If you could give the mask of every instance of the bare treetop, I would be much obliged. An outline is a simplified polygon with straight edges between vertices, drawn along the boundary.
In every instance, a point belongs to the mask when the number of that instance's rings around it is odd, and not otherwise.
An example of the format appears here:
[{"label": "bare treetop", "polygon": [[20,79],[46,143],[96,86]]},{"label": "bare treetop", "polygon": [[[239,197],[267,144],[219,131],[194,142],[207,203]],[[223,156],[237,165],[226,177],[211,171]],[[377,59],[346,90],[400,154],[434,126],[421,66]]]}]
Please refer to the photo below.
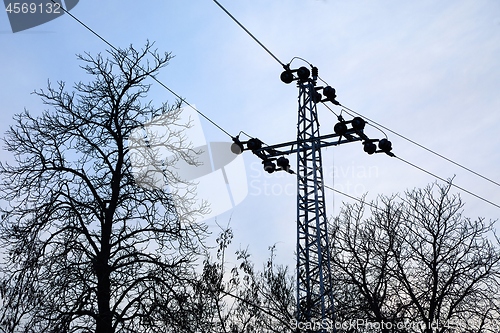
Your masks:
[{"label": "bare treetop", "polygon": [[88,83],[77,83],[71,93],[62,81],[35,92],[49,109],[37,117],[26,111],[17,116],[4,141],[6,149],[15,155],[16,165],[0,164],[1,196],[10,202],[10,206],[2,209],[2,221],[0,227],[1,244],[7,253],[2,270],[2,294],[4,301],[0,327],[9,332],[32,330],[50,332],[145,332],[166,331],[157,327],[175,327],[180,331],[189,329],[188,319],[194,312],[188,312],[194,261],[203,251],[204,227],[191,221],[190,215],[202,213],[203,207],[192,207],[190,197],[176,198],[164,188],[139,187],[133,174],[128,138],[131,132],[143,123],[160,115],[166,123],[175,124],[179,130],[169,132],[168,149],[179,153],[180,158],[192,159],[190,147],[182,134],[182,127],[188,125],[178,123],[180,101],[171,106],[165,103],[157,107],[145,100],[149,90],[148,77],[156,75],[172,58],[168,53],[161,55],[148,43],[141,51],[132,48],[109,51],[109,58],[87,54],[78,56],[83,68],[93,79]]}]

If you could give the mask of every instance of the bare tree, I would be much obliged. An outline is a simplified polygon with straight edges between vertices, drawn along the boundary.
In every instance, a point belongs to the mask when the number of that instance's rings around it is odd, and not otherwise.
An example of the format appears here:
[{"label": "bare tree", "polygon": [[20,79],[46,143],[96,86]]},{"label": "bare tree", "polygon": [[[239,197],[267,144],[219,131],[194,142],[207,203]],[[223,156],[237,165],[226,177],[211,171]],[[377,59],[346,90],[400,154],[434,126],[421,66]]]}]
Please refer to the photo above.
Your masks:
[{"label": "bare tree", "polygon": [[[159,117],[167,124],[176,124],[180,129],[178,104],[171,106],[166,104],[156,107],[144,100],[149,90],[147,79],[156,74],[171,58],[170,54],[160,55],[148,42],[142,50],[130,48],[109,51],[109,59],[88,54],[77,56],[83,63],[82,68],[94,78],[90,83],[76,83],[73,92],[67,92],[65,84],[49,85],[47,89],[35,92],[51,109],[36,117],[26,111],[17,116],[4,141],[6,149],[15,155],[16,165],[0,164],[0,194],[10,204],[2,209],[0,229],[0,244],[4,253],[0,279],[0,295],[3,306],[0,312],[0,328],[6,332],[195,332],[198,318],[193,297],[193,286],[196,279],[194,264],[200,254],[204,253],[203,239],[206,233],[204,227],[193,222],[189,197],[178,198],[161,186],[139,186],[134,170],[134,156],[128,143],[129,136],[146,121]],[[166,148],[184,158],[191,158],[189,146],[180,131],[170,131]],[[150,141],[143,153],[154,152]]]},{"label": "bare tree", "polygon": [[199,303],[203,309],[205,321],[202,331],[212,333],[277,333],[292,332],[293,314],[295,308],[293,278],[286,266],[275,264],[275,250],[274,246],[270,248],[270,256],[260,271],[256,269],[248,250],[240,249],[235,252],[237,263],[231,267],[226,261],[226,253],[233,237],[232,230],[228,228],[224,228],[217,239],[218,246],[216,259],[207,257],[204,263],[203,273],[199,281]]},{"label": "bare tree", "polygon": [[498,332],[498,304],[500,251],[494,236],[493,222],[488,223],[482,218],[472,220],[463,216],[463,203],[458,195],[449,194],[451,184],[440,186],[435,184],[424,189],[417,189],[407,192],[403,198],[382,196],[374,204],[379,208],[371,208],[371,216],[365,217],[365,204],[345,204],[339,217],[332,221],[332,269],[334,276],[339,324],[357,322],[358,324],[345,327],[357,332],[369,331],[390,332]]}]

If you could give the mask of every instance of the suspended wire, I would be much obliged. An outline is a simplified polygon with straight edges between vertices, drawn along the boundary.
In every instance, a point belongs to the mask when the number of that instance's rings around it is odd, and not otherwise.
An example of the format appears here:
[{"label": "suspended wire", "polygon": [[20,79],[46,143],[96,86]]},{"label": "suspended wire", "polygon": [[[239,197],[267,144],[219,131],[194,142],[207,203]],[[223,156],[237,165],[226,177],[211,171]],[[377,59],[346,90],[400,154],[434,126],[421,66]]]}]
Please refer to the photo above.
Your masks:
[{"label": "suspended wire", "polygon": [[[242,134],[243,134],[249,138],[252,139],[250,138],[255,138],[255,136],[252,136],[247,133],[244,131],[240,131],[238,135],[238,137]],[[264,145],[265,143],[261,141]]]},{"label": "suspended wire", "polygon": [[[297,57],[297,56],[291,59],[289,63],[290,64],[296,59],[302,60],[310,66],[312,67],[313,65],[305,59],[301,57]],[[388,138],[387,134],[380,128],[372,124],[368,123],[367,124],[373,127],[379,131],[384,135],[386,139]],[[322,104],[336,116],[339,117],[339,116],[335,111],[334,113],[333,109],[328,106],[328,104],[324,103]],[[329,84],[319,76],[318,75],[318,79],[328,86]],[[347,113],[349,114],[350,113],[346,111],[346,113]],[[346,110],[341,110],[344,111]]]},{"label": "suspended wire", "polygon": [[[235,138],[231,134],[206,115],[191,104],[167,86],[153,75],[148,75],[156,82],[180,100],[185,104],[196,112],[225,134],[231,138]],[[120,53],[120,50],[91,28],[68,11],[65,8],[61,7],[62,10],[72,18],[97,37],[115,51]],[[138,66],[138,68],[145,72],[147,72],[142,67]],[[253,137],[244,132],[239,132],[248,136],[249,137]],[[131,61],[131,58],[126,57],[127,60]],[[54,3],[56,3],[55,0],[50,0]],[[265,145],[268,146],[265,142],[261,142]]]},{"label": "suspended wire", "polygon": [[325,85],[329,85],[329,84],[318,75],[318,79],[324,83]]},{"label": "suspended wire", "polygon": [[[498,186],[500,186],[500,183],[497,182],[470,169],[422,145],[392,130],[364,116],[345,106],[341,104],[340,105],[344,108],[354,113],[359,116],[361,116],[371,122],[372,124],[368,123],[371,126],[377,129],[383,133],[387,139],[386,133],[377,127],[378,126],[412,143],[427,151],[432,153],[441,158],[442,158],[455,165]],[[224,12],[228,15],[251,37],[273,57],[277,61],[284,67],[286,66],[255,37],[230,13],[217,1],[213,0]],[[298,59],[302,60],[308,64],[311,65],[308,61],[300,57],[295,57],[289,62],[291,63],[294,59]],[[328,85],[328,83],[320,77],[318,77],[324,84]],[[329,108],[335,115],[337,114]],[[378,125],[377,126],[373,125],[374,124]]]},{"label": "suspended wire", "polygon": [[454,187],[479,199],[494,206],[500,209],[500,205],[497,204],[474,193],[460,186],[454,184],[450,181],[443,178],[435,174],[416,165],[404,159],[397,156],[395,156],[396,158],[405,163],[413,167],[434,177],[449,184]]},{"label": "suspended wire", "polygon": [[[332,190],[335,186],[335,150],[333,150],[332,155],[332,169],[333,173],[332,180]],[[335,198],[332,194],[332,213],[335,209]]]},{"label": "suspended wire", "polygon": [[336,116],[337,116],[338,119],[339,117],[339,115],[330,108],[327,104],[323,103],[324,106],[329,110]]},{"label": "suspended wire", "polygon": [[219,125],[191,104],[186,101],[186,100],[182,98],[172,90],[160,81],[154,76],[150,75],[154,80],[171,93],[196,112],[204,118],[221,131],[225,134],[229,136],[231,138],[233,138],[233,136]]},{"label": "suspended wire", "polygon": [[[470,169],[465,167],[458,163],[421,145],[416,142],[405,137],[374,121],[368,118],[363,116],[364,118],[378,126],[376,126],[369,123],[368,124],[382,132],[387,139],[387,134],[378,127],[379,126],[390,132],[395,134],[400,137],[411,142],[424,149],[470,172],[499,186],[500,184]],[[281,65],[285,68],[287,67],[247,29],[228,11],[216,0],[212,0],[251,37]],[[450,184],[457,188],[500,209],[500,206],[455,184]],[[428,171],[401,158],[397,157],[400,160],[410,165],[441,180],[446,182],[446,180]],[[359,116],[362,116],[353,110],[341,104],[339,105]],[[311,65],[308,61],[300,57],[293,57],[290,63],[295,59],[299,59]],[[327,107],[333,114],[337,115],[334,111],[327,106]],[[320,80],[326,84],[328,83],[319,77]]]},{"label": "suspended wire", "polygon": [[303,61],[308,64],[308,65],[312,67],[312,64],[303,58],[301,57],[294,57],[290,60],[289,64],[290,64],[296,59],[302,60]]},{"label": "suspended wire", "polygon": [[[232,138],[230,134],[204,114],[186,101],[162,82],[157,79],[154,75],[149,75],[151,78],[179,99],[185,104],[192,108],[195,111],[227,135]],[[93,34],[114,50],[118,52],[121,51],[76,17],[68,11],[65,8],[61,7],[62,10],[71,17]],[[244,302],[256,308],[280,321],[285,324],[289,324],[280,318],[263,308],[258,305],[243,299],[231,293],[221,290],[225,294],[239,300]],[[138,66],[138,68],[145,72],[146,72],[142,67]],[[125,58],[130,61],[132,60],[127,57]],[[50,0],[54,3],[57,3],[53,0]],[[265,48],[260,42],[258,43]],[[245,132],[239,132],[243,133],[248,136]],[[217,3],[218,5],[217,1],[213,0]],[[276,57],[275,59],[279,61]],[[243,27],[247,32],[247,30]]]},{"label": "suspended wire", "polygon": [[[387,140],[388,138],[388,137],[386,133],[380,128],[374,125],[369,122],[366,123],[370,126],[371,126],[379,131],[384,135]],[[338,117],[338,115],[325,103],[323,103],[332,113]],[[329,86],[329,84],[319,76],[318,75],[318,79],[324,83],[325,85]],[[341,116],[343,111],[344,111],[350,115],[354,117],[354,116],[345,110],[341,110],[341,114],[340,114]],[[301,59],[307,62],[308,63],[307,61],[299,57],[294,57],[300,59]],[[350,110],[344,106],[340,104],[343,108]],[[364,118],[369,120],[368,118],[364,117]]]},{"label": "suspended wire", "polygon": [[[402,135],[368,118],[341,104],[339,105],[357,115],[363,117],[369,121],[400,137],[441,158],[496,185],[500,187],[500,184],[440,154]],[[234,138],[230,133],[225,130],[206,115],[189,103],[174,91],[167,86],[153,75],[148,75],[155,81],[172,94],[208,121],[213,125],[231,138]],[[450,182],[439,176],[397,156],[397,159],[413,167],[453,186],[460,190],[496,207],[500,209],[499,205],[476,194]],[[266,47],[227,10],[217,1],[213,0],[218,6],[273,58],[283,67],[286,68],[286,65],[282,62]],[[64,8],[60,7],[63,11],[85,28],[114,50],[118,52],[121,51],[95,31]],[[371,207],[376,210],[382,211],[382,209],[373,204],[333,188],[325,184],[324,187]],[[253,306],[281,321],[281,319],[257,305],[249,302],[251,306]],[[300,57],[293,57],[290,63],[295,59],[299,59],[311,65],[308,61]],[[222,291],[227,295],[235,298],[241,300],[238,296]],[[338,116],[332,109],[325,104],[328,109],[334,114]],[[372,124],[369,124],[379,130],[387,137],[383,131]],[[317,77],[324,83],[327,84],[321,77]],[[142,71],[147,72],[142,67],[138,66]],[[50,1],[55,4],[55,0]],[[132,61],[127,56],[127,60]],[[243,133],[248,136],[245,132],[239,132]]]},{"label": "suspended wire", "polygon": [[276,319],[287,327],[290,327],[290,323],[279,317],[270,311],[258,305],[251,301],[249,301],[232,293],[226,291],[221,288],[219,291],[224,294],[231,297],[235,298],[235,299],[247,304],[247,305],[251,306]]},{"label": "suspended wire", "polygon": [[[445,179],[435,174],[416,165],[397,156],[394,157],[409,165],[440,180],[458,189],[479,199],[485,202],[498,208],[500,208],[500,205],[495,203],[468,190],[451,182],[451,181]],[[377,210],[383,210],[378,207],[370,203],[364,201],[359,198],[349,195],[333,188],[325,184],[324,183],[324,187],[325,187],[333,191],[350,198],[360,202],[369,206]]]},{"label": "suspended wire", "polygon": [[[230,134],[204,114],[186,101],[162,82],[157,79],[154,75],[149,75],[151,78],[171,93],[182,101],[182,102],[190,107],[223,132],[230,137],[233,138]],[[61,7],[63,11],[75,20],[89,31],[100,39],[114,50],[118,52],[121,51],[76,17],[69,12],[65,8]],[[289,324],[269,311],[263,308],[258,305],[243,299],[231,293],[221,290],[225,294],[248,304],[249,305],[254,307],[269,315],[283,323]],[[146,72],[142,67],[138,66],[142,71]],[[130,61],[132,60],[127,57],[125,58]],[[54,3],[57,3],[53,0],[50,0]],[[258,43],[265,48],[260,42]],[[245,132],[239,132],[243,133],[248,136]],[[217,3],[218,5],[217,1],[213,0]],[[279,61],[276,57],[275,59]],[[247,32],[247,30],[243,27]]]},{"label": "suspended wire", "polygon": [[386,133],[380,128],[374,125],[369,122],[366,123],[379,131],[384,135],[387,140],[388,138],[388,137]]},{"label": "suspended wire", "polygon": [[[323,186],[337,193],[352,199],[361,203],[361,204],[369,206],[375,210],[381,212],[385,214],[386,212],[387,211],[371,203],[365,201],[360,198],[352,196],[329,186],[325,185]],[[409,212],[407,212],[408,216],[409,216],[417,220],[420,220],[421,218]],[[403,202],[408,203],[408,201],[403,198],[398,194],[397,197],[399,197]],[[449,182],[447,183],[452,185],[454,185]],[[387,203],[386,206],[388,206]]]},{"label": "suspended wire", "polygon": [[477,176],[498,186],[500,186],[500,183],[499,183],[468,168],[430,149],[392,130],[370,119],[351,109],[341,104],[342,107],[350,111],[359,116],[361,116],[371,122],[376,124],[381,127],[390,132],[429,152],[467,171]]},{"label": "suspended wire", "polygon": [[[387,136],[381,129],[376,127],[373,123],[390,132],[429,152],[457,166],[477,176],[498,186],[500,186],[500,183],[493,180],[476,172],[471,169],[464,166],[459,163],[452,160],[443,155],[436,152],[420,144],[415,141],[408,138],[400,134],[365,116],[349,108],[342,104],[340,106],[359,116],[360,116],[369,121],[368,124],[371,126],[376,128],[382,132],[387,137]],[[319,76],[318,77],[325,85],[329,84]]]},{"label": "suspended wire", "polygon": [[[230,137],[233,138],[233,136],[219,125],[212,120],[206,115],[189,103],[183,98],[159,80],[153,75],[148,75],[156,82],[180,100],[185,104],[195,111],[204,118],[217,128]],[[116,52],[120,52],[120,50],[91,28],[72,14],[68,11],[65,8],[61,7],[62,10],[89,31],[110,47]],[[146,73],[145,69],[138,65],[137,67]],[[133,61],[127,55],[126,58],[129,61]],[[55,0],[50,0],[55,4]]]},{"label": "suspended wire", "polygon": [[376,210],[382,211],[384,210],[375,205],[371,203],[365,201],[357,197],[355,197],[343,192],[324,184],[324,187],[329,189],[337,193],[350,198],[357,201],[361,203],[369,206],[375,209]]},{"label": "suspended wire", "polygon": [[[388,138],[387,134],[379,127],[374,125],[373,125],[369,119],[363,116],[363,118],[369,120],[369,121],[365,123],[370,126],[371,126],[379,131],[384,135],[387,140]],[[351,116],[354,117],[351,113],[344,109],[341,110],[344,112],[345,112]],[[341,106],[343,107],[342,104]]]},{"label": "suspended wire", "polygon": [[[406,160],[397,156],[393,156],[401,161],[415,168],[436,178],[458,189],[479,199],[485,202],[498,208],[500,208],[500,205],[495,203],[476,194],[441,177]],[[333,188],[325,184],[324,183],[324,187],[325,187],[333,191],[350,198],[360,202],[378,210],[382,210],[380,208],[374,205],[364,201],[359,198],[349,195]]]},{"label": "suspended wire", "polygon": [[[325,103],[321,103],[329,110],[340,120],[341,114],[342,116],[342,111],[344,111],[347,113],[352,116],[350,113],[344,110],[341,110],[341,112],[340,116],[335,112],[334,112],[332,108],[331,108]],[[381,129],[378,127],[374,125],[369,122],[366,123],[366,124],[371,126],[379,131],[384,135],[387,140],[388,138],[388,137],[386,133]]]},{"label": "suspended wire", "polygon": [[[379,131],[384,135],[387,140],[388,138],[388,137],[386,133],[380,128],[374,125],[369,122],[366,123]],[[329,84],[319,76],[318,75],[318,79],[324,83],[325,85],[329,86]],[[327,104],[323,103],[331,112],[337,116],[337,115]],[[345,110],[341,110],[341,115],[343,111],[344,111],[350,115],[354,117],[354,116],[347,111]],[[342,106],[342,107],[353,112],[355,112],[346,107],[341,104],[339,105]],[[294,57],[300,59],[301,59],[307,62],[308,63],[307,61],[299,57]],[[364,118],[370,121],[369,119],[363,116],[363,118]],[[356,115],[360,116],[362,115],[358,114]]]},{"label": "suspended wire", "polygon": [[287,66],[282,62],[267,48],[247,29],[227,10],[217,1],[213,0],[232,20],[236,23],[255,41],[284,68]]},{"label": "suspended wire", "polygon": [[[394,134],[445,160],[494,184],[500,187],[499,183],[472,170],[414,141],[378,123],[341,104],[339,105],[357,115],[360,116]],[[149,75],[151,78],[176,97],[199,114],[213,125],[231,138],[233,138],[233,136],[219,125],[180,96],[153,75]],[[64,8],[61,7],[62,10],[81,25],[89,31],[114,50],[118,52],[121,51],[95,31]],[[284,67],[286,66],[258,40],[233,16],[219,3],[215,0],[212,0],[228,15],[277,61]],[[500,209],[500,205],[494,203],[480,196],[457,185],[451,183],[451,185],[471,195]],[[396,156],[400,160],[416,168],[445,182],[449,183],[448,181],[416,165]],[[327,187],[334,191],[357,200],[357,199],[332,188]],[[304,61],[309,64],[305,59],[299,57],[295,57],[291,60],[299,59]],[[328,84],[323,79],[319,78],[323,83]],[[139,66],[137,67],[146,72],[146,70]],[[328,106],[326,107],[336,115]],[[383,131],[379,129],[383,134],[387,137]],[[55,0],[51,0],[51,2],[56,3]],[[127,56],[127,60],[132,61]],[[378,128],[377,127],[371,124],[372,127]]]}]

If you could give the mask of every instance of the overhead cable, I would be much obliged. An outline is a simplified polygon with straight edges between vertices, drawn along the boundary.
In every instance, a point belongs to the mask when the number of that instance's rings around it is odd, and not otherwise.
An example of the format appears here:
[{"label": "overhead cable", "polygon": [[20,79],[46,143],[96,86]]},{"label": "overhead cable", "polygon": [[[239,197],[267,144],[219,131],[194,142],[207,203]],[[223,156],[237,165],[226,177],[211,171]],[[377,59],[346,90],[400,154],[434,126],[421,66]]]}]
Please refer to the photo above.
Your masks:
[{"label": "overhead cable", "polygon": [[236,23],[255,41],[284,68],[287,66],[282,62],[266,47],[247,29],[227,10],[217,1],[213,0],[232,20]]},{"label": "overhead cable", "polygon": [[410,162],[404,159],[397,156],[395,156],[396,158],[405,163],[423,172],[433,176],[434,177],[442,181],[447,183],[456,188],[477,198],[498,208],[500,208],[500,205],[497,204],[466,189],[462,187],[452,183],[452,182],[441,177]]},{"label": "overhead cable", "polygon": [[[185,104],[195,111],[209,122],[231,138],[233,137],[232,135],[211,119],[188,102],[174,91],[167,86],[153,75],[148,75],[155,81],[172,94]],[[120,50],[91,28],[72,14],[68,11],[65,8],[61,7],[62,10],[71,17],[93,34],[96,36],[115,51],[120,53]],[[138,65],[137,67],[146,73],[145,69]],[[126,58],[128,61],[132,61],[127,55]],[[54,3],[56,3],[55,0],[50,0]]]},{"label": "overhead cable", "polygon": [[500,186],[500,183],[493,180],[476,172],[469,168],[464,166],[463,165],[448,158],[441,154],[436,152],[431,149],[424,146],[411,139],[388,128],[351,109],[341,104],[340,106],[355,114],[364,118],[370,122],[375,124],[394,134],[415,145],[441,158],[467,171],[477,176],[498,186]]}]

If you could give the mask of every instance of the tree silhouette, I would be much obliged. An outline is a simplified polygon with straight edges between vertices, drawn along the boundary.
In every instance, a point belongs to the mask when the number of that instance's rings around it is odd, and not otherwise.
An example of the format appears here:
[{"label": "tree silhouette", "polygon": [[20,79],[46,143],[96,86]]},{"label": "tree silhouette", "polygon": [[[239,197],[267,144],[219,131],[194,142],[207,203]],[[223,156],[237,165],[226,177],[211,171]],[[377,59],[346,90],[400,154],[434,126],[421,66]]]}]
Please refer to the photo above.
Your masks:
[{"label": "tree silhouette", "polygon": [[189,124],[179,123],[179,102],[171,106],[164,104],[156,108],[149,102],[144,102],[150,87],[146,82],[168,63],[171,54],[159,54],[149,41],[142,50],[130,48],[109,51],[109,58],[87,54],[78,56],[86,73],[94,78],[90,83],[76,83],[73,92],[67,92],[64,82],[35,92],[51,109],[38,116],[25,112],[15,116],[15,125],[11,127],[4,140],[6,149],[15,155],[16,165],[0,164],[0,195],[10,204],[2,209],[0,236],[3,253],[0,282],[1,303],[0,328],[7,332],[92,332],[101,333],[124,332],[195,332],[198,312],[193,302],[193,284],[196,280],[195,262],[204,251],[203,241],[206,232],[203,226],[194,222],[194,214],[203,213],[203,207],[191,207],[192,197],[177,198],[162,186],[138,186],[137,173],[138,154],[154,154],[151,141],[142,147],[135,146],[133,155],[128,141],[130,134],[148,120],[158,118],[166,125],[175,125],[163,146],[194,164],[195,158],[181,129]]},{"label": "tree silhouette", "polygon": [[[499,275],[500,251],[493,233],[493,222],[488,223],[482,218],[472,220],[463,216],[463,203],[460,196],[449,194],[451,184],[439,186],[434,184],[426,188],[409,191],[402,198],[381,196],[376,204],[379,209],[371,209],[371,216],[365,217],[365,204],[344,205],[339,217],[333,220],[331,229],[332,269],[334,276],[337,303],[336,308],[339,322],[361,322],[352,332],[365,332],[374,327],[379,332],[497,332],[499,314]],[[365,323],[374,323],[371,328]]]},{"label": "tree silhouette", "polygon": [[[35,117],[27,111],[17,115],[4,140],[5,148],[15,156],[15,165],[0,164],[0,194],[7,205],[1,208],[0,235],[1,257],[0,274],[0,332],[104,333],[125,332],[292,332],[295,306],[293,280],[286,267],[276,265],[272,253],[263,270],[257,272],[246,250],[237,251],[238,265],[229,271],[223,256],[232,237],[230,229],[221,232],[216,262],[207,256],[204,244],[207,229],[196,221],[196,215],[206,213],[206,207],[197,207],[188,186],[168,166],[180,159],[195,165],[196,156],[182,130],[190,125],[180,122],[180,104],[155,106],[144,101],[149,91],[147,79],[156,75],[171,59],[170,54],[160,55],[148,42],[141,51],[132,48],[109,51],[109,59],[88,54],[77,57],[85,64],[81,67],[94,78],[90,83],[77,83],[70,94],[62,82],[36,93],[50,109]],[[498,332],[500,252],[492,232],[494,223],[464,218],[461,197],[449,194],[450,186],[433,186],[410,191],[402,198],[382,196],[370,216],[365,217],[365,204],[344,205],[340,215],[330,222],[332,267],[338,324],[353,321],[362,324],[346,327],[345,332]],[[141,131],[142,124],[152,120],[160,127],[169,127],[165,133]],[[164,184],[183,184],[189,190],[180,192],[174,185],[168,191]],[[167,160],[161,156],[161,148],[173,153]],[[196,271],[201,256],[205,257],[201,272]]]},{"label": "tree silhouette", "polygon": [[280,333],[293,332],[293,313],[295,308],[293,275],[288,273],[288,268],[275,262],[275,246],[270,247],[270,255],[261,270],[257,270],[250,258],[250,253],[245,249],[240,249],[235,252],[237,261],[233,267],[229,267],[226,261],[226,253],[231,242],[233,235],[231,228],[224,228],[217,239],[218,245],[216,259],[206,257],[198,288],[199,304],[203,304],[203,317],[207,318],[200,332],[219,333]]},{"label": "tree silhouette", "polygon": [[[408,191],[402,196],[379,196],[378,201],[372,203],[344,204],[339,216],[330,221],[331,260],[335,297],[335,322],[325,322],[323,326],[330,333],[334,324],[338,332],[424,332],[498,332],[500,313],[500,248],[494,233],[494,222],[487,223],[483,218],[472,220],[463,215],[463,203],[459,195],[450,194],[451,185],[432,185],[425,188]],[[232,237],[231,229],[226,229],[219,237],[218,262],[205,261],[203,281],[205,304],[209,304],[205,317],[212,318],[211,325],[205,327],[207,332],[239,333],[244,332],[306,332],[309,323],[298,323],[295,319],[295,278],[287,267],[275,265],[273,252],[261,271],[256,270],[246,249],[237,251],[237,265],[228,272],[223,255]],[[373,207],[369,212],[367,206]]]}]

